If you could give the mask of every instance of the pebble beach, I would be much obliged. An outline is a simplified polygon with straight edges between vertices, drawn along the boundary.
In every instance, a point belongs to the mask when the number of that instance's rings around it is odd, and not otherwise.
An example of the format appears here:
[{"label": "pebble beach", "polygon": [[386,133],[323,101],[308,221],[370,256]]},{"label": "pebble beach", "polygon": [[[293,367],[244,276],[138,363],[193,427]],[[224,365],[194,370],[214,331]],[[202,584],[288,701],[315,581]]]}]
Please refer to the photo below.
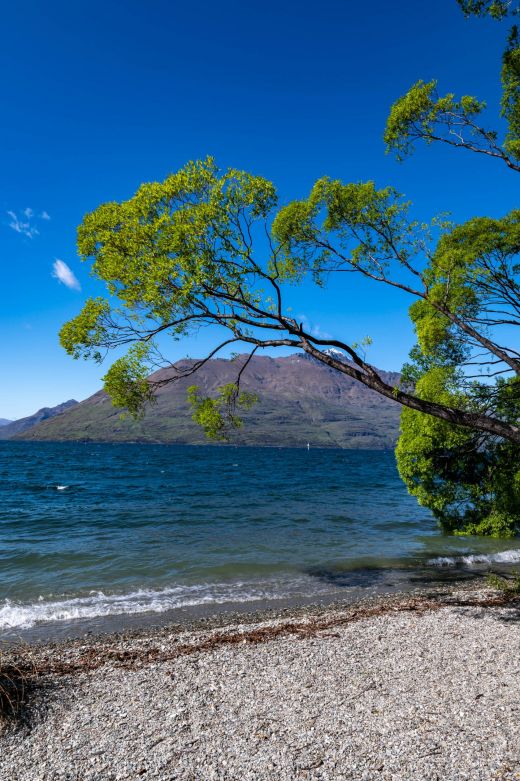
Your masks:
[{"label": "pebble beach", "polygon": [[25,705],[18,719],[5,725],[0,744],[0,778],[6,781],[120,781],[130,779],[210,781],[375,780],[395,781],[520,779],[520,605],[493,592],[464,589],[453,593],[418,596],[403,595],[354,606],[337,605],[208,620],[191,626],[170,626],[30,648],[37,676],[28,687]]}]

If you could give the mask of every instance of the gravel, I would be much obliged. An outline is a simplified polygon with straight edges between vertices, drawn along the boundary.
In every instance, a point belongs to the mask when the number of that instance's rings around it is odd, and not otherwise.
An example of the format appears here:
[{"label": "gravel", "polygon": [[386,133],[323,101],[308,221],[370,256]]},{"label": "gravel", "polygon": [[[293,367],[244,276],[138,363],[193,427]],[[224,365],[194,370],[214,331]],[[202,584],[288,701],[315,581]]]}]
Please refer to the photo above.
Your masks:
[{"label": "gravel", "polygon": [[238,623],[221,628],[171,628],[130,637],[106,638],[89,647],[86,641],[35,650],[36,658],[64,662],[62,671],[49,672],[32,698],[31,719],[6,732],[0,742],[0,780],[7,781],[113,781],[126,779],[204,781],[372,780],[437,781],[520,779],[520,612],[517,606],[487,607],[463,606],[459,603],[404,613],[393,603],[390,609],[347,623],[348,610],[332,609],[289,620],[288,616]]}]

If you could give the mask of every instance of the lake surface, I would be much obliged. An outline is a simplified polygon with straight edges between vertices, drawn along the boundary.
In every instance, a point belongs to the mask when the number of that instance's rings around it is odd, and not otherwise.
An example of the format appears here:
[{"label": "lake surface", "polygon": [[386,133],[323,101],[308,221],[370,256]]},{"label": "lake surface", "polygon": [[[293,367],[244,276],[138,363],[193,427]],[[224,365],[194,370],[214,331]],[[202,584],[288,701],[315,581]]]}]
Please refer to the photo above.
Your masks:
[{"label": "lake surface", "polygon": [[456,577],[520,562],[520,540],[499,541],[442,536],[431,516],[408,495],[398,475],[392,452],[118,444],[0,442],[0,636],[34,627],[89,626],[115,616],[147,616],[205,607],[214,611],[229,605],[246,609],[259,603],[276,605],[285,600],[304,602],[418,585],[441,578]]}]

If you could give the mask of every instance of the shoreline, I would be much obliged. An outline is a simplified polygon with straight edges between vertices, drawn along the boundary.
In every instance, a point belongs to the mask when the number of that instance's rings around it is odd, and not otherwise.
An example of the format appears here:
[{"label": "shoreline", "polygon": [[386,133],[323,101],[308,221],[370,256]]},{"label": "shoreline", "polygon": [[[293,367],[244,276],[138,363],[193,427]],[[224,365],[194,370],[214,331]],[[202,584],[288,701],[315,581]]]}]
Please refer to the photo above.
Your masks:
[{"label": "shoreline", "polygon": [[[290,614],[302,611],[318,611],[351,606],[368,602],[435,593],[485,586],[485,571],[439,570],[436,580],[432,575],[425,578],[421,570],[387,570],[386,579],[381,584],[343,587],[333,587],[319,594],[299,594],[245,601],[231,600],[223,602],[213,601],[161,610],[152,610],[140,612],[125,612],[88,617],[72,618],[39,623],[29,627],[5,628],[0,631],[0,647],[7,648],[20,643],[30,645],[43,645],[129,632],[152,632],[171,625],[188,627],[212,622],[216,625],[235,622],[239,623],[248,616],[252,621],[280,614]],[[507,567],[501,570],[508,573]]]},{"label": "shoreline", "polygon": [[32,640],[25,637],[0,639],[0,649],[7,655],[27,651],[33,653],[36,659],[45,659],[51,653],[68,655],[82,649],[112,648],[117,644],[129,645],[161,643],[181,637],[196,637],[219,632],[247,631],[247,627],[282,626],[291,627],[301,622],[311,625],[317,622],[338,620],[339,624],[355,622],[372,616],[412,611],[437,610],[447,607],[495,607],[520,606],[520,594],[508,594],[496,589],[479,579],[468,579],[453,583],[431,584],[426,587],[364,595],[348,600],[335,597],[319,601],[298,602],[289,600],[280,606],[266,605],[248,610],[235,608],[212,610],[200,616],[188,612],[173,621],[168,613],[160,614],[135,615],[135,622],[127,620],[133,615],[121,615],[122,623],[118,629],[102,629],[57,637],[49,637]]},{"label": "shoreline", "polygon": [[[350,604],[340,603],[228,614],[155,627],[147,627],[19,648],[20,659],[29,653],[34,676],[29,683],[26,707],[0,740],[0,775],[13,781],[49,779],[187,779],[266,779],[386,779],[516,779],[520,770],[520,749],[512,737],[520,728],[520,709],[517,693],[520,682],[520,599],[472,583],[412,593],[381,595]],[[429,732],[418,728],[429,721],[438,725]],[[412,710],[414,727],[408,730]],[[394,753],[386,750],[398,741]]]},{"label": "shoreline", "polygon": [[188,637],[198,638],[223,633],[248,632],[249,628],[286,627],[290,636],[294,627],[305,624],[311,627],[323,621],[332,625],[353,623],[379,615],[407,612],[434,611],[450,607],[506,608],[511,606],[520,608],[520,594],[508,594],[473,579],[447,584],[361,596],[353,600],[336,599],[286,604],[276,607],[271,605],[249,610],[235,609],[213,611],[201,616],[187,614],[174,621],[166,614],[148,614],[149,622],[138,623],[144,615],[136,615],[136,626],[129,625],[127,619],[133,616],[121,616],[124,624],[118,629],[92,631],[60,637],[48,637],[33,642],[22,637],[19,641],[3,641],[0,637],[0,647],[6,655],[30,650],[38,660],[48,658],[50,653],[67,656],[81,650],[100,652],[105,648],[113,648],[118,644],[130,648],[136,645],[149,646]]}]

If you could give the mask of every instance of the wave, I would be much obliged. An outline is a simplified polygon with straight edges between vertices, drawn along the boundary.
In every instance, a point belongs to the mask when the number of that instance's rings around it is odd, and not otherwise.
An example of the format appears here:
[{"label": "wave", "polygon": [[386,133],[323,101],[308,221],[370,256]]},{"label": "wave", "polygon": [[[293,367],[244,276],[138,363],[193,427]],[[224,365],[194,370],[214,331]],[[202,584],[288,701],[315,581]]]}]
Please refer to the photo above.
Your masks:
[{"label": "wave", "polygon": [[427,561],[428,565],[439,567],[468,567],[484,565],[495,563],[506,564],[511,564],[520,563],[520,548],[495,553],[485,554],[471,554],[455,556],[438,556]]},{"label": "wave", "polygon": [[276,581],[262,582],[237,582],[221,584],[202,584],[190,586],[181,585],[160,590],[140,589],[124,594],[107,594],[102,591],[91,592],[87,595],[53,600],[40,599],[33,603],[21,603],[7,599],[0,608],[0,630],[27,629],[37,625],[81,619],[90,619],[116,615],[150,613],[163,613],[173,609],[190,607],[207,604],[244,603],[262,600],[277,600],[301,594],[304,590],[304,582],[296,578],[289,583],[280,583]]}]

